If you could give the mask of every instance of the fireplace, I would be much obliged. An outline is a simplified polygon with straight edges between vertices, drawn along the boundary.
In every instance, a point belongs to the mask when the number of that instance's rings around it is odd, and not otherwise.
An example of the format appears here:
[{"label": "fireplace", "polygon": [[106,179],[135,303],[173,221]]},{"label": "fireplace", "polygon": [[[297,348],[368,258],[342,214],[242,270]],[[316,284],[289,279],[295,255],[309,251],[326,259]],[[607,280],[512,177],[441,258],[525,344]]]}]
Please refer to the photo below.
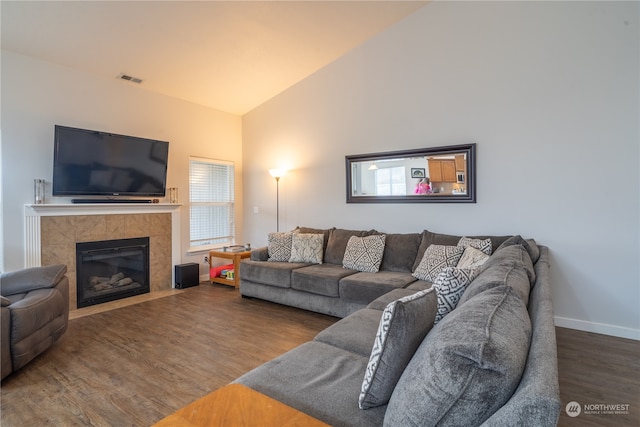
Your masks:
[{"label": "fireplace", "polygon": [[149,237],[76,243],[77,293],[77,307],[80,308],[150,292],[149,267]]}]

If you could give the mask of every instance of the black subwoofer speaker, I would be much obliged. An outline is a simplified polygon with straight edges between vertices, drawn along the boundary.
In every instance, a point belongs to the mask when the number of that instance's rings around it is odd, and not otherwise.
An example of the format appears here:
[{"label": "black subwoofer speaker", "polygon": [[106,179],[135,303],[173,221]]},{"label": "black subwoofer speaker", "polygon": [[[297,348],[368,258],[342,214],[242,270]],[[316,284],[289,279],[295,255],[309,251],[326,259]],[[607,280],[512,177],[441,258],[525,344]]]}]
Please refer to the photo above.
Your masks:
[{"label": "black subwoofer speaker", "polygon": [[199,285],[199,265],[196,263],[185,263],[187,264],[175,265],[175,287],[181,289]]}]

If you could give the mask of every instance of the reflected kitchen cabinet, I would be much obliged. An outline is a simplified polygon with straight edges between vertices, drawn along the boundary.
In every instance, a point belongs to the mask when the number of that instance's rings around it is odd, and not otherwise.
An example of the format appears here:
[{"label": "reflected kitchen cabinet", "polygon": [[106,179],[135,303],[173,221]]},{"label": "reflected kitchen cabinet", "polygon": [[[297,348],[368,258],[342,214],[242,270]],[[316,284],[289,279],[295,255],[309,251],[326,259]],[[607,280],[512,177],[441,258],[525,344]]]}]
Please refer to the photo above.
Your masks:
[{"label": "reflected kitchen cabinet", "polygon": [[456,155],[455,158],[455,168],[456,172],[465,172],[466,165],[466,161],[464,155]]},{"label": "reflected kitchen cabinet", "polygon": [[453,183],[457,182],[456,175],[456,165],[454,159],[440,159],[428,158],[429,175],[431,182],[449,182]]}]

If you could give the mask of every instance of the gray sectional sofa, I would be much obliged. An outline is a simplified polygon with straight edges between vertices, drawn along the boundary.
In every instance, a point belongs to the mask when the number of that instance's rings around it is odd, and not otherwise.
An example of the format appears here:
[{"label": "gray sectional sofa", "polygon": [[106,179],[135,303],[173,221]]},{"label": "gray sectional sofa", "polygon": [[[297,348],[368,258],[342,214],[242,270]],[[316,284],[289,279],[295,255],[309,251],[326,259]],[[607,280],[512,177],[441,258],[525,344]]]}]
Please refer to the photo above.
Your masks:
[{"label": "gray sectional sofa", "polygon": [[245,374],[236,381],[334,426],[396,426],[465,425],[509,426],[518,425],[545,426],[556,425],[560,411],[556,347],[549,275],[548,248],[517,236],[480,236],[476,239],[491,241],[491,254],[454,300],[458,305],[436,323],[442,304],[440,276],[434,283],[414,277],[431,245],[455,247],[462,237],[434,233],[429,231],[413,234],[385,234],[384,254],[378,272],[364,272],[343,268],[342,259],[350,237],[381,234],[373,230],[365,231],[333,229],[325,230],[298,228],[297,233],[323,234],[323,264],[268,261],[268,249],[258,249],[242,264],[240,294],[336,316],[343,318],[318,334],[315,338]]}]

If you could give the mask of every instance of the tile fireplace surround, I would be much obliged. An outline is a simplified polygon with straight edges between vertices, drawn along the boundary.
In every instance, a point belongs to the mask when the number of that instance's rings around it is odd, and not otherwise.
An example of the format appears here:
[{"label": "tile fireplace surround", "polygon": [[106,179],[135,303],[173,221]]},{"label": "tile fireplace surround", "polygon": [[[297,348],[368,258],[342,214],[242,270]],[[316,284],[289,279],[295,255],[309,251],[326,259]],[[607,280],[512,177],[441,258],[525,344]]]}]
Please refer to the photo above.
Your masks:
[{"label": "tile fireplace surround", "polygon": [[174,282],[173,265],[180,264],[180,204],[112,204],[55,204],[25,205],[25,261],[26,267],[56,264],[67,264],[70,287],[70,310],[77,310],[76,293],[76,266],[75,247],[77,242],[84,242],[139,237],[149,237],[150,289],[150,293],[171,289]]}]

